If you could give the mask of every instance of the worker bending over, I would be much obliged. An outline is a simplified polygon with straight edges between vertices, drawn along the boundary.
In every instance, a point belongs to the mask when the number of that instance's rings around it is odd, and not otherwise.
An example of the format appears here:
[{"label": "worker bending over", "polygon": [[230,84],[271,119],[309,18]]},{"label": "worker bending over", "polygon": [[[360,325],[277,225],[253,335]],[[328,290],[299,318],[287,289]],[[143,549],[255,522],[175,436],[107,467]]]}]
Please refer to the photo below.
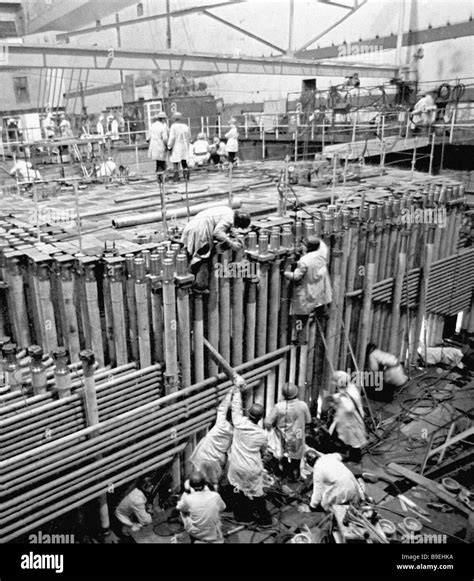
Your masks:
[{"label": "worker bending over", "polygon": [[259,404],[253,404],[248,411],[248,417],[244,416],[242,408],[242,398],[240,390],[234,390],[232,402],[232,419],[234,426],[234,435],[229,458],[228,479],[235,492],[234,517],[241,522],[250,522],[255,518],[256,523],[262,526],[271,525],[272,521],[271,516],[266,506],[263,488],[263,471],[262,453],[267,449],[267,432],[258,425],[263,415],[263,407]]},{"label": "worker bending over", "polygon": [[305,445],[306,426],[311,420],[309,409],[306,403],[298,399],[298,388],[293,384],[286,384],[282,390],[283,401],[278,402],[272,409],[265,422],[265,427],[270,431],[273,427],[277,440],[276,445],[272,450],[274,457],[278,460],[280,473],[284,476],[288,476],[293,480],[298,480],[300,473],[300,464],[304,453]]},{"label": "worker bending over", "polygon": [[313,490],[310,502],[310,506],[313,510],[320,506],[325,510],[336,504],[346,504],[352,502],[361,500],[363,497],[363,493],[353,473],[343,464],[341,455],[337,453],[325,454],[319,454],[313,451],[308,451],[305,456],[308,464],[313,467]]},{"label": "worker bending over", "polygon": [[196,542],[213,544],[224,542],[222,531],[220,514],[226,507],[221,497],[217,492],[209,490],[206,484],[205,478],[203,474],[197,471],[192,473],[189,479],[190,492],[184,492],[176,507],[181,514],[185,529],[189,535],[192,543]]},{"label": "worker bending over", "polygon": [[148,507],[148,502],[146,494],[149,489],[145,480],[140,480],[136,487],[131,490],[121,501],[115,509],[115,515],[122,525],[122,533],[125,537],[130,536],[131,532],[135,532],[152,522],[152,517]]},{"label": "worker bending over", "polygon": [[173,117],[174,121],[170,129],[168,141],[168,148],[171,153],[170,156],[170,160],[174,166],[174,172],[173,181],[179,181],[179,165],[181,165],[183,172],[183,177],[187,182],[189,179],[188,161],[190,145],[190,131],[188,125],[182,122],[182,113],[176,112]]},{"label": "worker bending over", "polygon": [[229,391],[218,407],[216,421],[214,425],[206,435],[199,443],[191,455],[190,460],[194,470],[202,473],[209,484],[216,490],[217,489],[227,461],[227,453],[231,446],[233,434],[233,426],[229,415],[233,391],[233,387]]},{"label": "worker bending over", "polygon": [[229,206],[216,206],[200,212],[187,223],[183,231],[181,241],[185,247],[191,262],[191,271],[196,277],[195,287],[199,290],[207,289],[209,282],[208,262],[214,242],[220,243],[224,249],[237,250],[242,247],[237,237],[231,235],[233,228],[246,229],[250,224],[250,214],[238,211],[233,211]]},{"label": "worker bending over", "polygon": [[339,439],[348,448],[348,461],[360,462],[361,458],[361,450],[367,443],[366,432],[364,420],[364,412],[361,397],[358,389],[350,380],[350,375],[343,371],[336,371],[333,375],[333,380],[337,389],[337,393],[331,397],[335,411],[334,419],[329,431],[332,435],[335,431]]},{"label": "worker bending over", "polygon": [[366,351],[366,368],[373,373],[383,372],[382,385],[377,385],[377,382],[370,382],[366,389],[367,395],[375,400],[387,402],[392,401],[395,390],[405,385],[408,381],[408,377],[405,375],[403,367],[396,356],[377,348],[376,344],[368,343]]}]

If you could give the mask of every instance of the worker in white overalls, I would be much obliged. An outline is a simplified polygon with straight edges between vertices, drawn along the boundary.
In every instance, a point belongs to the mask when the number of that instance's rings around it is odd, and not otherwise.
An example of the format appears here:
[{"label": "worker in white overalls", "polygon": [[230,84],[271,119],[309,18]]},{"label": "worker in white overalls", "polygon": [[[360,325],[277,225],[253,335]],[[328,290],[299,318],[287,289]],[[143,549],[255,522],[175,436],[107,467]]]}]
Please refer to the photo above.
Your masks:
[{"label": "worker in white overalls", "polygon": [[187,182],[189,179],[189,174],[188,163],[190,144],[190,131],[188,125],[182,122],[182,113],[176,112],[173,116],[174,121],[170,129],[168,141],[168,148],[170,151],[170,162],[173,163],[174,171],[173,181],[179,181],[179,166],[181,165],[183,172],[183,177]]}]

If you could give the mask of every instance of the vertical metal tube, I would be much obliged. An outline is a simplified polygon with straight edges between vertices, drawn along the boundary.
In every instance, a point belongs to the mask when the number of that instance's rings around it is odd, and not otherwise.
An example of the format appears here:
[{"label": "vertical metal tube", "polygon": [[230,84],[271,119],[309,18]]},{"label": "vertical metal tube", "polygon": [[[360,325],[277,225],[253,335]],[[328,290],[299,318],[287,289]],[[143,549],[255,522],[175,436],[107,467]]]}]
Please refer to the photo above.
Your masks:
[{"label": "vertical metal tube", "polygon": [[117,366],[125,365],[128,361],[127,350],[126,330],[125,323],[125,312],[123,294],[123,264],[116,264],[111,267],[109,272],[110,282],[110,291],[112,311],[112,315],[114,323],[113,336],[115,343],[115,353]]},{"label": "vertical metal tube", "polygon": [[144,368],[151,365],[151,351],[150,328],[150,321],[148,295],[148,284],[145,271],[145,262],[143,258],[135,258],[134,262],[135,272],[135,294],[136,302],[137,324],[139,351],[139,357],[140,367]]},{"label": "vertical metal tube", "polygon": [[134,277],[135,275],[134,254],[125,254],[127,278],[126,279],[126,295],[128,319],[127,323],[128,323],[130,346],[130,352],[132,360],[138,361],[138,337],[137,318],[135,298],[135,284]]},{"label": "vertical metal tube", "polygon": [[165,376],[167,389],[166,394],[173,393],[178,390],[178,363],[177,340],[176,294],[175,290],[174,273],[174,265],[171,259],[165,258],[163,262],[163,291],[164,313],[165,358],[166,370]]},{"label": "vertical metal tube", "polygon": [[390,330],[389,347],[389,353],[397,353],[400,347],[399,342],[399,335],[402,293],[406,266],[406,259],[408,232],[405,230],[401,232],[401,241],[399,250],[398,265],[393,289],[392,308],[392,314]]},{"label": "vertical metal tube", "polygon": [[230,318],[230,308],[231,304],[230,297],[230,280],[227,272],[228,268],[230,255],[229,251],[225,251],[220,254],[220,264],[222,268],[223,276],[220,277],[219,284],[219,351],[226,361],[230,361],[230,327],[231,323]]},{"label": "vertical metal tube", "polygon": [[97,359],[100,368],[104,366],[104,356],[102,332],[98,298],[98,292],[94,270],[95,266],[90,264],[86,264],[84,269],[85,273],[85,294],[88,316],[88,327],[84,332],[90,338],[90,342],[92,346],[92,350],[97,354]]},{"label": "vertical metal tube", "polygon": [[80,344],[78,323],[76,310],[74,302],[74,284],[72,270],[72,263],[62,263],[59,267],[59,299],[62,304],[62,312],[64,329],[67,329],[64,335],[65,343],[70,355],[71,362],[75,363],[79,361]]},{"label": "vertical metal tube", "polygon": [[[83,378],[83,393],[84,403],[87,425],[92,426],[100,422],[95,382],[94,377],[94,364],[95,360],[94,353],[89,350],[83,350],[80,354],[83,366],[84,373]],[[98,499],[100,523],[103,535],[108,534],[110,527],[110,522],[107,501],[107,495],[103,494]]]},{"label": "vertical metal tube", "polygon": [[194,382],[196,383],[204,380],[204,345],[203,341],[204,337],[204,320],[203,301],[203,297],[201,293],[194,293],[194,333],[193,337],[194,367]]},{"label": "vertical metal tube", "polygon": [[[216,275],[217,271],[218,258],[215,252],[211,252],[210,264],[211,272],[210,276],[209,291],[207,306],[207,337],[212,346],[218,350],[219,350],[219,291],[220,281]],[[209,376],[216,375],[218,370],[217,366],[210,356],[208,359],[208,372]]]},{"label": "vertical metal tube", "polygon": [[364,287],[363,302],[361,318],[359,339],[357,343],[358,345],[358,352],[357,359],[359,368],[364,369],[365,355],[371,324],[372,298],[373,287],[375,275],[375,242],[374,237],[373,224],[369,223],[368,238],[368,256],[367,265],[364,282]]},{"label": "vertical metal tube", "polygon": [[[232,296],[231,305],[232,303],[232,318],[231,322],[232,328],[232,353],[231,360],[233,367],[243,364],[243,344],[244,322],[244,280],[243,276],[236,275],[232,280],[231,290]],[[243,263],[243,249],[238,249],[235,255],[235,262],[239,268],[252,263]]]},{"label": "vertical metal tube", "polygon": [[182,277],[186,277],[187,271],[187,257],[185,253],[180,253],[177,257],[178,286],[177,293],[178,338],[179,357],[182,381],[182,387],[187,387],[192,384],[191,375],[191,339],[190,320],[189,297],[189,291],[190,285],[181,283]]}]

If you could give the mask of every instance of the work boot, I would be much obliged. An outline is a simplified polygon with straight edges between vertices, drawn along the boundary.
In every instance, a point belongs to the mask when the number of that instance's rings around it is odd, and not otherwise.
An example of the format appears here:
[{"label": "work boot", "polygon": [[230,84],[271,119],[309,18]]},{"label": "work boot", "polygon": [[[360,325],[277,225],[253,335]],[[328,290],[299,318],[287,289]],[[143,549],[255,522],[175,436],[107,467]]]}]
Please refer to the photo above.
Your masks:
[{"label": "work boot", "polygon": [[183,172],[183,177],[185,181],[189,182],[190,180],[190,173],[189,169],[184,169]]},{"label": "work boot", "polygon": [[161,184],[162,182],[163,184],[163,173],[161,172],[157,172],[157,182]]},{"label": "work boot", "polygon": [[179,172],[180,171],[175,171],[173,175],[173,182],[178,182],[180,181]]}]

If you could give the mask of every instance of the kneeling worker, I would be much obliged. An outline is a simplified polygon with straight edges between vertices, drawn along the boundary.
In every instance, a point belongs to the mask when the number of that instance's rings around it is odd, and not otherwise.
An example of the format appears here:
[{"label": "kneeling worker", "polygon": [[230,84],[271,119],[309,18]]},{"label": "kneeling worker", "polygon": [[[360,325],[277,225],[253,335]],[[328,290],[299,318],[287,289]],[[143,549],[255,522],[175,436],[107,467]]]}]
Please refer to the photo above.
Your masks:
[{"label": "kneeling worker", "polygon": [[363,493],[353,473],[343,464],[341,455],[337,453],[319,455],[312,451],[308,451],[305,456],[307,463],[313,467],[313,490],[310,505],[311,509],[315,509],[320,505],[324,510],[328,510],[333,504],[345,504],[363,499]]},{"label": "kneeling worker", "polygon": [[224,542],[221,526],[221,522],[220,513],[227,507],[218,492],[210,491],[206,485],[205,479],[202,473],[198,472],[193,472],[189,479],[189,485],[192,491],[184,493],[177,505],[177,509],[180,511],[186,532],[189,534],[192,543],[198,542],[203,543],[215,544]]},{"label": "kneeling worker", "polygon": [[147,490],[147,486],[145,481],[141,480],[138,485],[134,488],[124,497],[115,510],[115,515],[122,525],[122,534],[129,537],[131,532],[135,532],[152,522],[152,516],[148,509],[148,502],[146,494]]}]

